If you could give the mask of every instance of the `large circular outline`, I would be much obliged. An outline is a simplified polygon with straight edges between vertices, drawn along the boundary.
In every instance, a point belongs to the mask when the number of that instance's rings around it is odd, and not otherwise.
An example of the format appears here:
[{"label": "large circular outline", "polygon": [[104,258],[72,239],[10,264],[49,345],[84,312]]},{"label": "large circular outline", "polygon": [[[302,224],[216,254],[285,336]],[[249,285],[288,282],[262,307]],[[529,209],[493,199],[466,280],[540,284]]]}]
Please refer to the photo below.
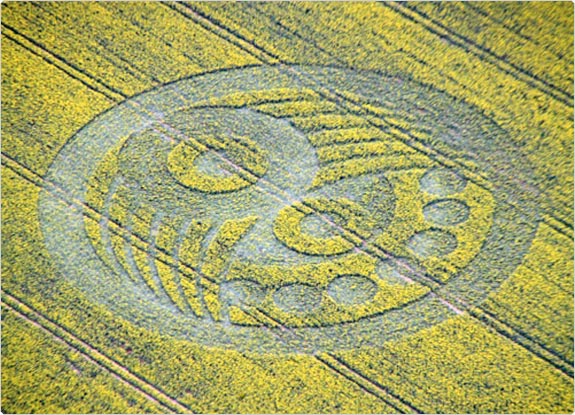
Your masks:
[{"label": "large circular outline", "polygon": [[[88,177],[106,152],[123,137],[148,128],[155,122],[132,108],[134,104],[162,117],[166,113],[179,110],[199,101],[236,92],[246,91],[245,85],[255,84],[261,90],[275,87],[310,88],[310,83],[329,81],[330,72],[350,75],[353,80],[361,76],[385,76],[375,72],[350,70],[345,68],[272,65],[274,66],[257,66],[214,72],[172,82],[129,99],[104,112],[80,129],[56,156],[46,176],[47,181],[66,189],[75,200],[84,201],[83,177]],[[237,327],[231,337],[228,329],[216,331],[213,322],[206,325],[200,320],[191,321],[181,316],[166,315],[164,308],[152,294],[138,293],[137,300],[146,302],[150,307],[136,309],[124,298],[127,281],[116,280],[117,286],[101,298],[92,291],[84,289],[88,297],[107,306],[128,320],[153,330],[160,329],[168,334],[195,340],[208,345],[236,348],[243,351],[278,352],[312,352],[356,347],[362,345],[380,346],[382,341],[398,337],[421,329],[417,323],[427,326],[439,323],[452,315],[451,311],[436,298],[428,295],[404,308],[341,326],[293,329],[290,336],[278,339],[272,329]],[[536,218],[521,215],[520,227],[522,239],[518,241],[514,236],[503,238],[495,231],[503,224],[515,223],[518,213],[508,209],[496,215],[494,222],[495,232],[491,232],[485,245],[492,248],[481,252],[466,269],[440,290],[453,295],[458,295],[473,304],[477,304],[515,269],[529,246],[535,230]],[[50,251],[65,275],[81,285],[89,282],[89,276],[83,274],[87,269],[96,279],[110,273],[94,252],[84,232],[82,209],[70,209],[70,205],[53,197],[48,190],[42,190],[39,202],[39,210],[46,243],[52,247],[63,246],[60,241],[71,240],[78,244],[77,252],[58,252]],[[495,253],[500,254],[502,249],[521,253],[505,263],[486,282],[479,263]],[[476,109],[431,87],[409,80],[408,83],[429,94],[438,94],[446,101],[452,100],[458,105],[475,113],[485,122],[495,124]],[[187,100],[178,108],[166,107],[176,89]],[[91,170],[74,161],[75,152],[92,157]],[[77,175],[61,174],[57,166],[65,166]],[[83,264],[83,272],[78,275],[74,264]],[[303,76],[305,80],[294,80],[293,71]],[[103,137],[102,131],[111,132],[111,136]],[[261,336],[253,336],[252,330],[257,330]],[[523,158],[515,152],[514,158]],[[213,91],[226,91],[219,94]]]}]

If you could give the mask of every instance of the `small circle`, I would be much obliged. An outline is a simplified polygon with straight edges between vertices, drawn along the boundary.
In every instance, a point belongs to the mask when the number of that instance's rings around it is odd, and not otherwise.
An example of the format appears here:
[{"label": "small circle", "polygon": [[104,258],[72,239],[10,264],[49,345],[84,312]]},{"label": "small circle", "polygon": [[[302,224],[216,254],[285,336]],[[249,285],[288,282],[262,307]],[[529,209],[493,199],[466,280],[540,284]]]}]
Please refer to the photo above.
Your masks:
[{"label": "small circle", "polygon": [[367,277],[356,275],[346,275],[335,278],[328,286],[327,292],[336,302],[345,305],[356,305],[365,303],[372,299],[377,294],[377,285]]},{"label": "small circle", "polygon": [[447,255],[456,249],[457,243],[456,237],[447,232],[434,229],[430,229],[414,234],[407,243],[407,247],[419,257],[423,258],[440,257]]},{"label": "small circle", "polygon": [[331,238],[339,234],[338,229],[332,223],[342,224],[343,219],[334,215],[313,213],[308,215],[307,215],[301,220],[300,224],[302,233],[310,235],[316,238]]},{"label": "small circle", "polygon": [[291,284],[279,288],[273,295],[273,298],[277,306],[283,311],[290,313],[304,313],[309,312],[320,306],[322,293],[318,288],[309,285],[301,284]]},{"label": "small circle", "polygon": [[261,303],[265,296],[265,291],[261,285],[255,282],[246,280],[236,280],[222,283],[220,287],[220,300],[224,303],[230,305],[257,305]]},{"label": "small circle", "polygon": [[408,277],[404,276],[404,273],[398,269],[397,265],[393,264],[388,261],[381,261],[376,268],[376,275],[380,278],[386,282],[394,284],[404,284],[408,281]]},{"label": "small circle", "polygon": [[226,164],[223,159],[225,156],[218,155],[215,151],[211,150],[200,155],[195,161],[195,163],[198,173],[217,177],[228,177],[233,174],[232,167]]},{"label": "small circle", "polygon": [[434,201],[426,205],[423,209],[423,213],[426,220],[435,224],[445,226],[452,226],[463,222],[467,220],[469,216],[469,207],[462,201],[451,199],[440,200]]},{"label": "small circle", "polygon": [[439,196],[447,196],[462,192],[466,185],[466,180],[456,173],[447,169],[432,169],[425,174],[420,180],[420,184],[421,190],[427,193]]}]

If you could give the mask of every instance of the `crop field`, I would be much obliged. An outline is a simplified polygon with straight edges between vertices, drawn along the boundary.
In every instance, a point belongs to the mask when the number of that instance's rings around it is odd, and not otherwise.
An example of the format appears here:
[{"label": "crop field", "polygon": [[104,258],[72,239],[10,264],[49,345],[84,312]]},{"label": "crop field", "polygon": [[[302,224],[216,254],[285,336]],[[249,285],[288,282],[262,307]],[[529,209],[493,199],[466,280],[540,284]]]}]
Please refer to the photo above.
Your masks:
[{"label": "crop field", "polygon": [[2,392],[1,413],[574,413],[574,336],[573,225],[574,193],[573,2],[61,2],[2,2]]}]

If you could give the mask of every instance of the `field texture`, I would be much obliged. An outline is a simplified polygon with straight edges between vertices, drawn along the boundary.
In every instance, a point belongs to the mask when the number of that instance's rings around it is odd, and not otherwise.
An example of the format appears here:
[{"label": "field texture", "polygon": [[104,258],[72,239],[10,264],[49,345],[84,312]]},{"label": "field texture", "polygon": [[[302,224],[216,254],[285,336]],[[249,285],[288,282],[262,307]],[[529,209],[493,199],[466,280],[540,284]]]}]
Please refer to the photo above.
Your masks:
[{"label": "field texture", "polygon": [[449,3],[3,2],[2,17],[2,413],[573,413],[573,4],[568,2],[524,3]]}]

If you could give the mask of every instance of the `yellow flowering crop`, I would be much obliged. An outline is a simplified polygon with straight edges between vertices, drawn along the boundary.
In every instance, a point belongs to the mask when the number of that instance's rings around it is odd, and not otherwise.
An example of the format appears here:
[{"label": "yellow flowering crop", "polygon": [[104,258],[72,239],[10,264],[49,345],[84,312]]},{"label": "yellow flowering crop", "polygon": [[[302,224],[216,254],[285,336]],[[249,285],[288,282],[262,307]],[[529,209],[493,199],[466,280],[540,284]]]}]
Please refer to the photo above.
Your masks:
[{"label": "yellow flowering crop", "polygon": [[2,413],[573,413],[573,4],[565,2],[442,3],[362,2],[51,2],[3,2],[2,8]]}]

